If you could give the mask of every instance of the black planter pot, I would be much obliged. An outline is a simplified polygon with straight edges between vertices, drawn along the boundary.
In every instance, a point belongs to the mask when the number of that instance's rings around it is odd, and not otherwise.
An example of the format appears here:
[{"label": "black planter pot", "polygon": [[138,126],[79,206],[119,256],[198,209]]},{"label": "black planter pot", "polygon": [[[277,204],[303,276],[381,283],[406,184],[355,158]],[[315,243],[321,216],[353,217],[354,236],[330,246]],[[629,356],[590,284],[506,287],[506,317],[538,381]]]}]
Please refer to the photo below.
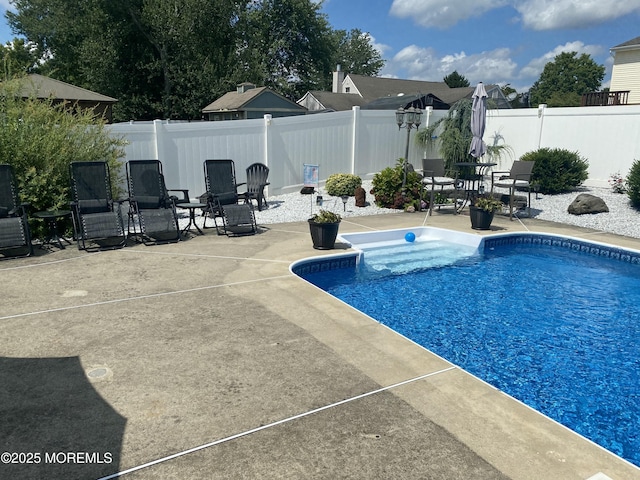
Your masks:
[{"label": "black planter pot", "polygon": [[470,216],[472,229],[481,230],[489,230],[494,216],[494,211],[489,212],[485,210],[472,206],[470,206]]},{"label": "black planter pot", "polygon": [[326,250],[334,248],[335,242],[338,232],[340,222],[332,223],[318,223],[308,220],[311,235],[314,249]]}]

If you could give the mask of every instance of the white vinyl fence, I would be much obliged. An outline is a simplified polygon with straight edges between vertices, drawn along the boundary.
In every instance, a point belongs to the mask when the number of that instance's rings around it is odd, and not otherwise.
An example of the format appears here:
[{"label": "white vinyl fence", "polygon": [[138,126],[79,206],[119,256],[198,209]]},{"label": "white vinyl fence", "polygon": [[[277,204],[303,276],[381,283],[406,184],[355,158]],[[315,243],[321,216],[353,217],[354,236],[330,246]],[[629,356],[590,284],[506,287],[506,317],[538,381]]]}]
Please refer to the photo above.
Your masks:
[{"label": "white vinyl fence", "polygon": [[[234,159],[238,182],[245,181],[245,168],[256,161],[269,165],[269,196],[297,190],[302,186],[303,164],[318,164],[321,181],[334,173],[353,173],[366,178],[395,163],[405,153],[408,131],[396,127],[394,111],[361,110],[357,106],[351,111],[279,118],[233,121],[183,123],[157,120],[153,122],[115,124],[110,126],[113,133],[127,139],[125,161],[140,159],[158,159],[162,162],[168,188],[188,188],[193,199],[205,191],[203,167],[204,159]],[[618,172],[626,176],[634,160],[640,158],[640,105],[596,107],[488,110],[484,141],[489,144],[496,142],[508,145],[512,154],[502,159],[496,169],[509,170],[512,161],[525,153],[542,147],[567,149],[577,152],[589,162],[589,185],[606,186],[611,175]],[[412,130],[410,139],[409,160],[416,168],[420,168],[422,157],[438,157],[437,151],[426,151],[414,142],[416,131]],[[430,111],[423,114],[423,127],[447,115],[447,111]]]}]

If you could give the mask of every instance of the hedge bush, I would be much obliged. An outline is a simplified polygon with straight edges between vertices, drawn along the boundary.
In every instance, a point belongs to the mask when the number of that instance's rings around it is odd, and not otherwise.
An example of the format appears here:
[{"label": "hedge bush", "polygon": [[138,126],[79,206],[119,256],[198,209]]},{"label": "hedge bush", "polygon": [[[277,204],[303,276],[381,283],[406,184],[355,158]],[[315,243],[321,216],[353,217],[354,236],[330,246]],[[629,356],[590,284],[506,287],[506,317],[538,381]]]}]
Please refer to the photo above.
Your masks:
[{"label": "hedge bush", "polygon": [[584,182],[588,177],[588,162],[577,153],[564,149],[558,149],[542,148],[525,154],[520,159],[524,161],[535,161],[535,165],[533,169],[531,181],[532,184],[539,184],[539,191],[544,194],[556,194],[570,191]]},{"label": "hedge bush", "polygon": [[636,208],[640,208],[640,160],[634,160],[632,166],[626,179],[626,183],[627,193],[633,206]]},{"label": "hedge bush", "polygon": [[356,188],[361,187],[362,181],[359,176],[352,174],[342,174],[333,174],[328,177],[325,184],[325,188],[328,194],[334,196],[353,196]]},{"label": "hedge bush", "polygon": [[[122,182],[122,168],[119,158],[123,157],[125,141],[110,135],[102,119],[96,119],[92,111],[76,109],[67,104],[54,103],[52,99],[44,100],[34,97],[23,99],[19,93],[24,82],[14,79],[0,83],[0,163],[12,164],[17,180],[21,201],[30,203],[30,213],[44,210],[69,209],[70,191],[69,164],[74,161],[107,161],[110,167],[115,198],[120,197],[119,186]],[[42,220],[31,219],[33,237],[42,236],[45,227]]]},{"label": "hedge bush", "polygon": [[404,209],[412,207],[417,210],[421,210],[421,198],[423,189],[421,176],[414,171],[408,169],[407,174],[405,190],[405,196],[402,195],[403,169],[403,158],[397,160],[396,167],[388,167],[380,172],[375,174],[372,181],[373,189],[369,192],[374,196],[376,205],[383,208]]}]

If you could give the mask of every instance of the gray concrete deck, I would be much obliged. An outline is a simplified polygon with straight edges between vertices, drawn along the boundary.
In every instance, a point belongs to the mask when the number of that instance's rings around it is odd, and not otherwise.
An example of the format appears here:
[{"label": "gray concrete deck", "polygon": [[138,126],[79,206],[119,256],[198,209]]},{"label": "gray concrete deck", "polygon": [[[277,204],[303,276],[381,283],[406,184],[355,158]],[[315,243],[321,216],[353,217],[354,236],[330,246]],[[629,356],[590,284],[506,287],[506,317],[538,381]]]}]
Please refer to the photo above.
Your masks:
[{"label": "gray concrete deck", "polygon": [[[0,450],[28,454],[13,459],[26,465],[0,463],[0,478],[23,479],[62,478],[66,479],[113,478],[118,471],[127,479],[299,478],[561,479],[587,479],[601,472],[615,480],[640,478],[640,470],[580,437],[292,275],[287,268],[295,260],[324,253],[312,250],[307,223],[267,225],[260,235],[237,238],[218,237],[213,230],[177,244],[135,247],[96,253],[79,252],[75,247],[0,262],[3,291],[0,301]],[[521,223],[496,216],[492,232],[529,229],[564,234],[640,249],[638,240],[531,220]],[[344,219],[341,232],[418,226],[423,223],[423,214],[402,214]],[[428,225],[472,232],[468,217],[442,213],[429,218]]]}]

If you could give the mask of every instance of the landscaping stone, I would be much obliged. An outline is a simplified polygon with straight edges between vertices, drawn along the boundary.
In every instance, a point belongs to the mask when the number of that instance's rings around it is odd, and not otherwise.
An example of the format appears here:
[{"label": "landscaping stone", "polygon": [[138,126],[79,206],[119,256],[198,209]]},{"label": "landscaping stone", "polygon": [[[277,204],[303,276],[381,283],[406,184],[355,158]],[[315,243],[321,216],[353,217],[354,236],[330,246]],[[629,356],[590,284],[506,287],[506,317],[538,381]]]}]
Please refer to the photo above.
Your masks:
[{"label": "landscaping stone", "polygon": [[575,215],[592,214],[607,212],[609,212],[609,208],[603,199],[594,195],[582,193],[577,196],[567,209],[568,213]]}]

